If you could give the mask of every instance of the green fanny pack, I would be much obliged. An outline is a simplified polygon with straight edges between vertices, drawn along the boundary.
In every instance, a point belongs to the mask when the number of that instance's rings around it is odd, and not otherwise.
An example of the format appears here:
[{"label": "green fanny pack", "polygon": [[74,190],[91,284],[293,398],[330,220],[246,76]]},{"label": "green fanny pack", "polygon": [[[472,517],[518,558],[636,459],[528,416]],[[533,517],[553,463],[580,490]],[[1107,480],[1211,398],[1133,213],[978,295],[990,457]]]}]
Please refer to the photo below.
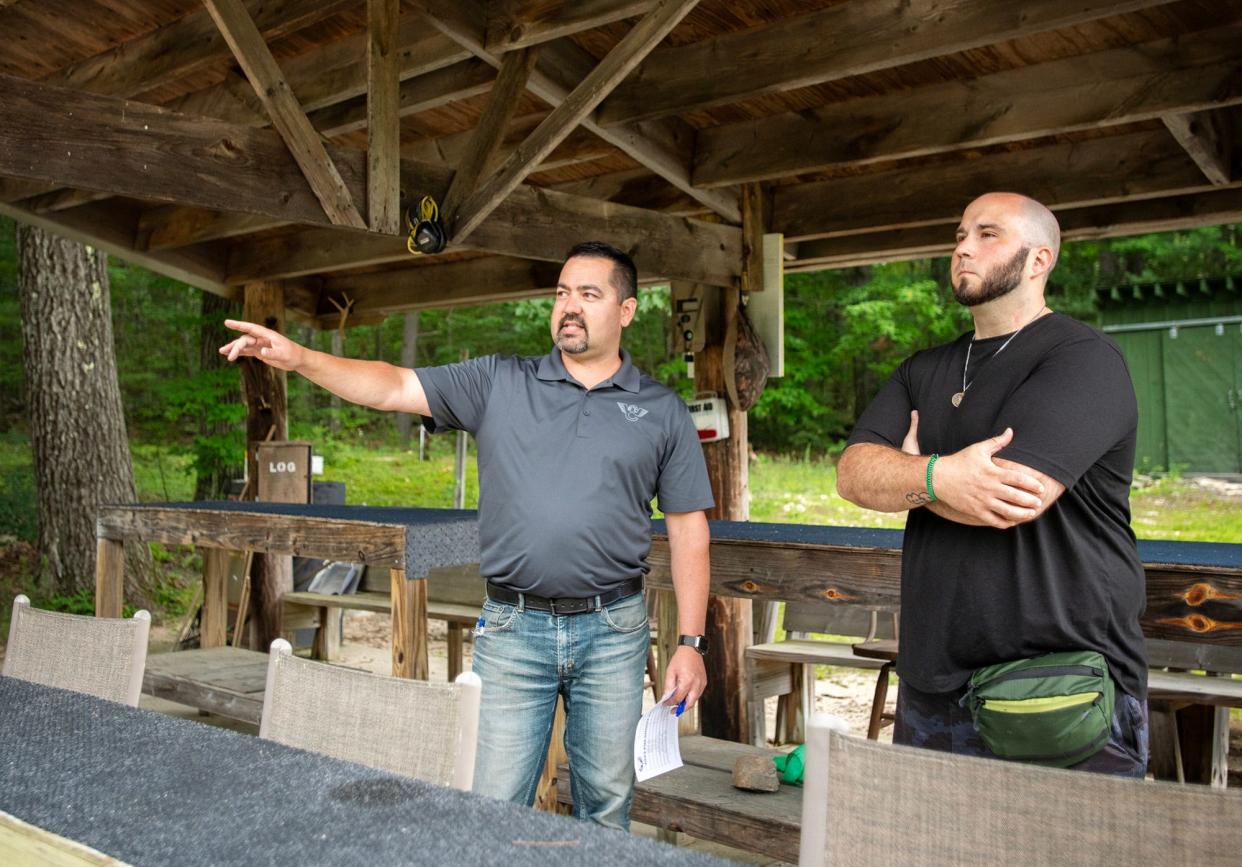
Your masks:
[{"label": "green fanny pack", "polygon": [[964,701],[969,707],[975,726],[987,748],[999,757],[1058,767],[1074,765],[1101,750],[1109,739],[1115,696],[1114,684],[1103,655],[1094,651],[1068,651],[978,668],[970,679]]}]

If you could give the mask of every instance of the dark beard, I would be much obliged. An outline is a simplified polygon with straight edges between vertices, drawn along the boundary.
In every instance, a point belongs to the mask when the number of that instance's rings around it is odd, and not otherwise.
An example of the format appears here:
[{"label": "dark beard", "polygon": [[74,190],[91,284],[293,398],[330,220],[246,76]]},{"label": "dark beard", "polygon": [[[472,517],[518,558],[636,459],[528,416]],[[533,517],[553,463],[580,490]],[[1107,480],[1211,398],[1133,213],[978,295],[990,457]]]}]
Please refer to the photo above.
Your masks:
[{"label": "dark beard", "polygon": [[1024,246],[1007,262],[994,267],[988,274],[981,277],[982,282],[976,294],[971,294],[964,278],[960,279],[954,287],[954,294],[957,301],[964,306],[969,307],[977,306],[1002,297],[1015,290],[1020,285],[1027,256],[1030,250],[1030,246]]}]

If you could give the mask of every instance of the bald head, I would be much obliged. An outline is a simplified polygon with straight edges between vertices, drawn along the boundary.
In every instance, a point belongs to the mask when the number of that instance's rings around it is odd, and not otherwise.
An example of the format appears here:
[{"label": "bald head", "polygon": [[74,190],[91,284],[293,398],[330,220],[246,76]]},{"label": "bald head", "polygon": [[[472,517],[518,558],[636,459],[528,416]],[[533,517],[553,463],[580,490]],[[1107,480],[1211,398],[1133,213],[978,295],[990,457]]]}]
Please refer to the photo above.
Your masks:
[{"label": "bald head", "polygon": [[981,195],[966,208],[968,212],[979,206],[1001,208],[1013,217],[1025,247],[1047,247],[1051,249],[1053,267],[1059,257],[1061,235],[1059,225],[1054,214],[1045,206],[1032,198],[1016,193],[997,192]]}]

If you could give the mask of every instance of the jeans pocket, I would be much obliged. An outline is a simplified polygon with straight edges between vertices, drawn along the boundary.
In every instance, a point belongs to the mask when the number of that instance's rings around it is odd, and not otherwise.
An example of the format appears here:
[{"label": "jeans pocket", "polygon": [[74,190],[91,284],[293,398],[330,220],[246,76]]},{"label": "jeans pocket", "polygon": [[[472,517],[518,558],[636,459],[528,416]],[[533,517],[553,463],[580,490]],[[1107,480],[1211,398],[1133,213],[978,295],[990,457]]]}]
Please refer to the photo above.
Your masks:
[{"label": "jeans pocket", "polygon": [[644,594],[640,592],[624,598],[602,608],[600,614],[602,620],[611,631],[622,634],[630,634],[649,627]]},{"label": "jeans pocket", "polygon": [[488,598],[484,603],[480,615],[484,622],[483,627],[483,634],[506,631],[512,628],[518,616],[518,610],[516,606],[496,602]]}]

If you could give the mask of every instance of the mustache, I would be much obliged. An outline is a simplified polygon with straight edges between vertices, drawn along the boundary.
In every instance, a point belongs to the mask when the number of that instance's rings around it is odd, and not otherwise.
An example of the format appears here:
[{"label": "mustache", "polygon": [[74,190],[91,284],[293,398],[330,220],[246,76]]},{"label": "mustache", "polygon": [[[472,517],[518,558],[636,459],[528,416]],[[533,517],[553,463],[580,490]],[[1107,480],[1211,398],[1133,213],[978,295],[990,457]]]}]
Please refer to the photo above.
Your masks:
[{"label": "mustache", "polygon": [[586,329],[586,324],[584,320],[581,316],[574,314],[567,314],[563,316],[558,324],[558,331],[568,323],[572,323],[576,324],[585,331]]}]

